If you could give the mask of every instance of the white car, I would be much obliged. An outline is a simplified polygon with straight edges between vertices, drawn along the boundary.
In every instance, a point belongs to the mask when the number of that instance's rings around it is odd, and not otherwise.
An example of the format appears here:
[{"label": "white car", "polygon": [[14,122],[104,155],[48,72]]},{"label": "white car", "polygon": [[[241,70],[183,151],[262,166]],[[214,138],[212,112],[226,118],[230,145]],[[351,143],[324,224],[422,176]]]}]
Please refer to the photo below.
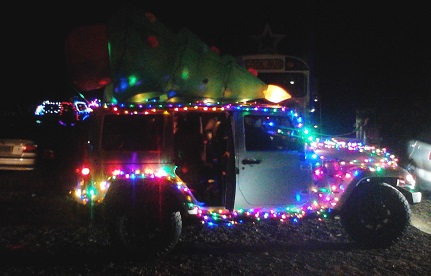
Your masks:
[{"label": "white car", "polygon": [[35,170],[37,163],[37,150],[38,152],[37,144],[33,140],[23,139],[0,139],[0,170],[17,170],[21,171],[26,170]]},{"label": "white car", "polygon": [[409,161],[407,166],[407,170],[416,178],[416,185],[418,189],[424,191],[431,192],[431,129],[424,131],[414,139],[408,141],[408,153]]},{"label": "white car", "polygon": [[37,130],[33,117],[26,116],[25,111],[18,106],[12,105],[0,106],[0,126],[1,130],[0,137],[0,171],[17,171],[34,170],[37,168],[38,156]]}]

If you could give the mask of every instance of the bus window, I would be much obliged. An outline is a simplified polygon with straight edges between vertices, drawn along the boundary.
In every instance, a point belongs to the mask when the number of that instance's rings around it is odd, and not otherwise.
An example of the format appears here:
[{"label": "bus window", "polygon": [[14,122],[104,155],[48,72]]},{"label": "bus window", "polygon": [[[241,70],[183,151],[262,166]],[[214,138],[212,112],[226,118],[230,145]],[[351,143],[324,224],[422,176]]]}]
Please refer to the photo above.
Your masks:
[{"label": "bus window", "polygon": [[306,84],[306,76],[302,74],[289,73],[289,75],[277,73],[261,73],[257,76],[267,84],[272,84],[277,85],[281,87],[287,91],[293,98],[304,97],[307,95]]}]

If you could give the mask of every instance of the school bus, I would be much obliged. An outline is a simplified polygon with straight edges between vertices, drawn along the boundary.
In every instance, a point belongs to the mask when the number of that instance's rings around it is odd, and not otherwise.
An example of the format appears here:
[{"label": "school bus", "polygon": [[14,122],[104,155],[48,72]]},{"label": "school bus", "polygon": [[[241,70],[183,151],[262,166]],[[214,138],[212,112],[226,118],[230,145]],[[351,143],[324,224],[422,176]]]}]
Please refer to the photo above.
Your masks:
[{"label": "school bus", "polygon": [[284,89],[290,94],[291,98],[285,101],[283,104],[294,107],[301,113],[305,120],[310,120],[312,111],[314,113],[314,101],[317,99],[312,94],[310,86],[310,70],[308,64],[302,59],[296,56],[277,54],[256,54],[252,55],[247,55],[239,56],[239,60],[242,65],[243,66],[250,70],[254,69],[257,73],[257,77],[268,84],[276,85]]}]

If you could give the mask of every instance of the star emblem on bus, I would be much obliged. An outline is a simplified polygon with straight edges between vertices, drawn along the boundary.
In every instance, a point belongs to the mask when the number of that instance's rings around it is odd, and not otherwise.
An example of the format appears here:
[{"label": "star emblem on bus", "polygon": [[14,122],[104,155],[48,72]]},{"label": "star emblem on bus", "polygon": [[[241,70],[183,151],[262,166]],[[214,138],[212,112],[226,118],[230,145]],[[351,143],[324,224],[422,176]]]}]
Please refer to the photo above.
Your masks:
[{"label": "star emblem on bus", "polygon": [[267,23],[264,29],[262,34],[258,35],[252,35],[251,38],[256,41],[257,41],[258,45],[258,52],[261,53],[273,54],[277,53],[277,48],[278,44],[285,36],[286,35],[278,34],[274,34],[271,29],[269,25],[269,23]]}]

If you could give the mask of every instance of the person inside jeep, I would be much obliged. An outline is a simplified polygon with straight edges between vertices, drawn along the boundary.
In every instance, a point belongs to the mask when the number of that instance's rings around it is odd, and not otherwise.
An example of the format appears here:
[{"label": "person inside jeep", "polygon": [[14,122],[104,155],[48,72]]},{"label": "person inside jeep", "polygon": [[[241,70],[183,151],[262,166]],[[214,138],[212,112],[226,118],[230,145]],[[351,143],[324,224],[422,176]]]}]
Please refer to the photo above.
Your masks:
[{"label": "person inside jeep", "polygon": [[208,185],[206,189],[206,197],[211,203],[215,204],[219,200],[220,187],[222,179],[222,155],[220,152],[221,148],[217,140],[214,136],[213,129],[209,129],[205,131],[205,140],[204,144],[205,152],[206,167],[205,170],[207,174],[208,178]]}]

